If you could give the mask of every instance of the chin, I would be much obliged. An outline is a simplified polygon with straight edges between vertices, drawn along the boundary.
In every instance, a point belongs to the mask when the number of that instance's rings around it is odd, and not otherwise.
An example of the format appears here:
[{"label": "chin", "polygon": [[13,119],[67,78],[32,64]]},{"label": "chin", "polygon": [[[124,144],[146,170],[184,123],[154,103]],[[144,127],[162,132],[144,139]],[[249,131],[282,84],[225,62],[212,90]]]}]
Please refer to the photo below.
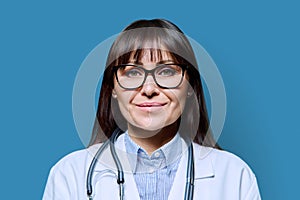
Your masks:
[{"label": "chin", "polygon": [[156,131],[156,130],[158,131],[167,126],[167,124],[163,121],[155,122],[157,121],[145,120],[140,120],[137,125],[137,127],[138,127],[144,130],[149,131]]},{"label": "chin", "polygon": [[144,118],[140,118],[142,117],[138,118],[137,117],[138,121],[135,120],[134,126],[138,126],[137,127],[147,131],[159,131],[165,127],[166,127],[171,124],[175,122],[176,120],[173,122],[168,119],[162,118],[150,118],[152,117]]}]

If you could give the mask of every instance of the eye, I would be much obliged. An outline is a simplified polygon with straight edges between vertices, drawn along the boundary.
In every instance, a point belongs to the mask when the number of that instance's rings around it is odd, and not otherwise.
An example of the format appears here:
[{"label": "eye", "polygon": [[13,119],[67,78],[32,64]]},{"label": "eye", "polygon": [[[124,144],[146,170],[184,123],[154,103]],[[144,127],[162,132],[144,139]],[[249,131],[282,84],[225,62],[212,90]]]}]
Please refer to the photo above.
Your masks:
[{"label": "eye", "polygon": [[175,65],[170,65],[168,66],[164,66],[158,69],[160,70],[157,71],[157,75],[162,76],[171,76],[178,75],[180,72],[180,67],[179,67]]},{"label": "eye", "polygon": [[143,76],[143,72],[139,69],[131,68],[133,69],[131,69],[126,70],[125,68],[125,72],[124,75],[130,78],[131,77],[139,77]]}]

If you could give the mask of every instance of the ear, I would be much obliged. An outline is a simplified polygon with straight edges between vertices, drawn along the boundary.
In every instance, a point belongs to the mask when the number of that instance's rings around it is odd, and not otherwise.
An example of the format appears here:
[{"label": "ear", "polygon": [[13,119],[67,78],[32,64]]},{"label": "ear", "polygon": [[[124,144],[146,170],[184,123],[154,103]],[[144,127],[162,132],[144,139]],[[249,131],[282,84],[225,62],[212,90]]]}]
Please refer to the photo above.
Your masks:
[{"label": "ear", "polygon": [[115,89],[113,89],[112,92],[112,97],[116,99],[117,97],[117,95]]},{"label": "ear", "polygon": [[187,97],[188,97],[192,96],[194,92],[192,87],[190,85],[187,92]]}]

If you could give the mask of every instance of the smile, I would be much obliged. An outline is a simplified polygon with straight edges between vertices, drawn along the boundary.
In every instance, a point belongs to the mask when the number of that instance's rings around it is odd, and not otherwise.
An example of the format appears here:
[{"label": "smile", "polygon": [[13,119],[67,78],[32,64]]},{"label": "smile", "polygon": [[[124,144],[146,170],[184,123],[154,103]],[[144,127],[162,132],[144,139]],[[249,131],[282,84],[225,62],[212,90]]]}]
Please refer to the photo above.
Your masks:
[{"label": "smile", "polygon": [[151,102],[142,102],[144,103],[136,104],[135,104],[140,110],[149,112],[154,111],[158,111],[162,109],[167,103]]}]

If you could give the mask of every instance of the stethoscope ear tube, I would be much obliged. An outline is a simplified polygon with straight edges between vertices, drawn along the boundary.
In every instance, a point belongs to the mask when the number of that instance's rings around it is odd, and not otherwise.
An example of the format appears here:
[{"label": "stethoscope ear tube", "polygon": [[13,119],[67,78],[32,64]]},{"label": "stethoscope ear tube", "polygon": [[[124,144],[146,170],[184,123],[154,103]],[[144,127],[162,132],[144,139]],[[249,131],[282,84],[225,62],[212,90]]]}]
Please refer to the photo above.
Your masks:
[{"label": "stethoscope ear tube", "polygon": [[191,143],[188,149],[188,161],[187,168],[186,179],[185,196],[184,200],[191,200],[193,199],[194,185],[194,162],[193,147],[192,143]]},{"label": "stethoscope ear tube", "polygon": [[115,142],[120,134],[122,134],[122,130],[118,128],[116,128],[111,137],[111,143],[110,148],[112,155],[112,156],[117,167],[118,173],[117,182],[119,186],[119,190],[120,200],[123,200],[124,196],[124,187],[123,185],[125,181],[124,176],[124,174],[122,166],[118,156],[117,155],[116,151],[114,146]]},{"label": "stethoscope ear tube", "polygon": [[106,140],[98,150],[94,157],[93,158],[93,159],[90,165],[87,176],[86,189],[87,187],[87,195],[90,200],[92,199],[92,178],[95,166],[96,166],[96,162],[97,162],[99,157],[110,142],[110,140]]},{"label": "stethoscope ear tube", "polygon": [[112,155],[112,156],[117,167],[118,173],[117,183],[119,184],[120,188],[120,199],[122,200],[124,196],[124,189],[123,185],[124,181],[124,175],[121,163],[116,153],[116,151],[114,147],[114,144],[119,135],[122,133],[122,130],[118,128],[116,128],[112,134],[112,135],[109,140],[105,141],[99,149],[95,155],[90,165],[87,176],[86,188],[87,190],[87,195],[89,199],[90,200],[94,199],[93,198],[92,195],[93,192],[92,187],[92,178],[94,170],[95,167],[98,160],[98,159],[102,153],[109,144],[111,142],[110,148]]}]

